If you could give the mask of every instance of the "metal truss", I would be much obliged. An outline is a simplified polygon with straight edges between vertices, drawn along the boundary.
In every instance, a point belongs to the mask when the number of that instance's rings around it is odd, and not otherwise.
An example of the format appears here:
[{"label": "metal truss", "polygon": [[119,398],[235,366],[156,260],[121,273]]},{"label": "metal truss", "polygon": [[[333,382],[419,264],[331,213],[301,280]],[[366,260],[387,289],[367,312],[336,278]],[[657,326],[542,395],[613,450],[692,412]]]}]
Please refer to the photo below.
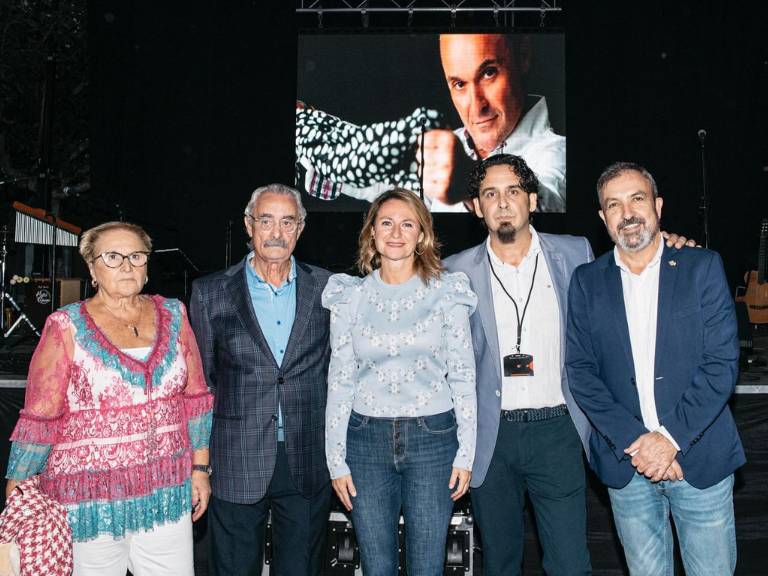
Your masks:
[{"label": "metal truss", "polygon": [[453,1],[443,0],[357,0],[296,0],[296,14],[309,14],[358,13],[362,15],[369,13],[403,13],[411,15],[415,13],[448,13],[454,15],[461,12],[518,13],[530,12],[537,13],[560,13],[562,9],[557,0],[457,0]]}]

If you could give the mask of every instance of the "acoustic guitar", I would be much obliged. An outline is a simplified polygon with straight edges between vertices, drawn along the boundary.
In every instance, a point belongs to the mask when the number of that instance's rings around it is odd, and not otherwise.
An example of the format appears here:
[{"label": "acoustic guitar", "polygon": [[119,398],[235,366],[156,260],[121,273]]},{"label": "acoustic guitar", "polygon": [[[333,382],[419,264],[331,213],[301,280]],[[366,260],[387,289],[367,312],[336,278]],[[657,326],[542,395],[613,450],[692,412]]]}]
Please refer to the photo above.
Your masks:
[{"label": "acoustic guitar", "polygon": [[761,226],[760,239],[758,255],[758,269],[750,271],[746,276],[747,286],[743,296],[739,296],[737,291],[736,301],[744,302],[747,306],[749,321],[754,324],[763,324],[768,323],[768,218],[763,218]]}]

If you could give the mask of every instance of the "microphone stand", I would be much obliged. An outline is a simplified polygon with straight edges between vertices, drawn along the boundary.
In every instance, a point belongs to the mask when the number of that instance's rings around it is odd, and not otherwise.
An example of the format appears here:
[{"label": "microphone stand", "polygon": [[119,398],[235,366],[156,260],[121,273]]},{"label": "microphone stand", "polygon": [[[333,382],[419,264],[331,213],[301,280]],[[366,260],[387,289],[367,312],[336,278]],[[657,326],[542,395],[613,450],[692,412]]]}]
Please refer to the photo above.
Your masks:
[{"label": "microphone stand", "polygon": [[156,254],[163,253],[177,253],[188,266],[183,268],[184,294],[184,300],[187,301],[188,297],[188,267],[192,268],[197,273],[201,272],[199,268],[187,255],[181,248],[167,248],[165,249],[157,249],[152,252]]},{"label": "microphone stand", "polygon": [[705,248],[709,248],[709,212],[707,188],[706,153],[705,143],[707,134],[706,130],[700,129],[697,134],[700,142],[700,154],[702,181],[701,194],[699,206],[699,211],[703,221],[703,243]]}]

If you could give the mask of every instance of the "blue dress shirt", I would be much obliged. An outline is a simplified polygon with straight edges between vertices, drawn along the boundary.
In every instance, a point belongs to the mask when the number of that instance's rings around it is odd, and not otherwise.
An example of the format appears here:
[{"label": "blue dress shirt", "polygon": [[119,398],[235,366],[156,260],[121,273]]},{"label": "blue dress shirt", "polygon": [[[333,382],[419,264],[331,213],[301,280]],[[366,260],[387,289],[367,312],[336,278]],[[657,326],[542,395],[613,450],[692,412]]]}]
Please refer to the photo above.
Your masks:
[{"label": "blue dress shirt", "polygon": [[[296,278],[295,259],[291,256],[291,265],[287,280],[280,287],[276,288],[264,280],[257,274],[252,265],[253,251],[248,257],[248,263],[245,267],[248,287],[254,311],[259,325],[277,365],[281,366],[295,318],[296,302]],[[278,441],[284,441],[282,409],[278,401]]]}]

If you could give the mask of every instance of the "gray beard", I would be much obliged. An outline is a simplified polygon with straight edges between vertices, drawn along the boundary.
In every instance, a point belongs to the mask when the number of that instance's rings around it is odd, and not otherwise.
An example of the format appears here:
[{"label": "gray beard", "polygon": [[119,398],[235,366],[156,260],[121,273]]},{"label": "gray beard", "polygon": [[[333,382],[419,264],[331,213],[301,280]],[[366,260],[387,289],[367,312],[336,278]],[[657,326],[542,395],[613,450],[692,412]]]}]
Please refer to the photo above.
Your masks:
[{"label": "gray beard", "polygon": [[657,220],[649,227],[644,224],[640,231],[628,237],[618,232],[614,240],[619,247],[626,252],[638,252],[644,249],[652,243],[659,231],[659,221]]}]

